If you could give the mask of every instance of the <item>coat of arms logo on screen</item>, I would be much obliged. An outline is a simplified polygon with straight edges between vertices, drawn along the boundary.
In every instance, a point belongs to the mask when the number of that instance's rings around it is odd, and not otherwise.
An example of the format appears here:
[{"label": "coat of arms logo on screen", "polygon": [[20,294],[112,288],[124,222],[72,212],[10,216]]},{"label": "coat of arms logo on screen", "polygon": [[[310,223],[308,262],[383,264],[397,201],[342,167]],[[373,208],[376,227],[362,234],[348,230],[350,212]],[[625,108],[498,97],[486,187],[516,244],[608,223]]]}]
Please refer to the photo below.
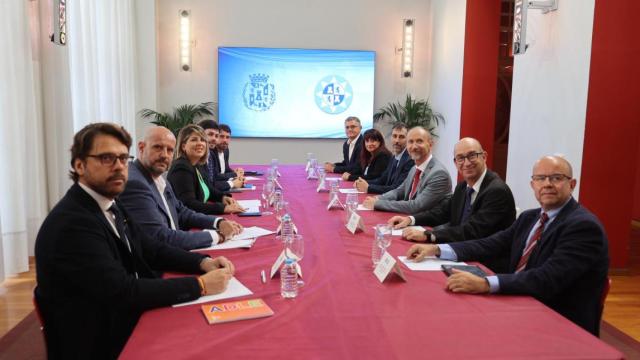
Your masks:
[{"label": "coat of arms logo on screen", "polygon": [[338,114],[344,112],[352,104],[353,94],[352,87],[346,79],[338,75],[329,75],[321,79],[316,86],[315,91],[315,101],[319,109],[329,114]]},{"label": "coat of arms logo on screen", "polygon": [[273,84],[268,82],[270,77],[268,75],[256,73],[256,74],[249,75],[250,81],[245,84],[243,91],[243,98],[245,107],[251,110],[258,111],[266,111],[270,109],[275,102],[276,98],[275,88]]}]

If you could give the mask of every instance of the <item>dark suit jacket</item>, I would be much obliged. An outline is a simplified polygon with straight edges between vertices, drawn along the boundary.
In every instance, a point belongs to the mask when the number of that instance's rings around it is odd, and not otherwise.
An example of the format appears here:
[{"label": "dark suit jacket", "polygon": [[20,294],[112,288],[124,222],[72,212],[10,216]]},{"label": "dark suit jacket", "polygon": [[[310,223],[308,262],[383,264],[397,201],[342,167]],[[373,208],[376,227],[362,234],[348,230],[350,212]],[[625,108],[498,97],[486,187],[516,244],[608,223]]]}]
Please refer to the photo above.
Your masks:
[{"label": "dark suit jacket", "polygon": [[407,150],[405,150],[402,155],[399,161],[398,161],[392,156],[385,171],[378,177],[369,181],[368,182],[368,193],[377,194],[382,194],[400,186],[406,178],[409,172],[415,163],[410,157]]},{"label": "dark suit jacket", "polygon": [[361,133],[357,138],[352,155],[350,160],[349,157],[349,149],[348,138],[343,144],[343,161],[336,163],[334,163],[335,167],[333,172],[336,173],[353,172],[357,169],[363,144],[363,137]]},{"label": "dark suit jacket", "polygon": [[173,189],[178,199],[187,207],[195,211],[206,214],[223,214],[225,205],[221,203],[224,193],[214,187],[207,180],[206,171],[206,166],[198,166],[201,175],[207,184],[210,194],[209,202],[204,202],[204,192],[201,186],[196,172],[196,168],[186,158],[177,158],[172,164],[167,176],[167,180],[171,183]]},{"label": "dark suit jacket", "polygon": [[349,176],[348,181],[354,181],[360,177],[366,180],[377,178],[385,171],[392,156],[389,152],[378,152],[370,161],[368,165],[367,175],[364,175],[365,168],[362,168],[360,162],[357,163],[357,167],[355,171]]},{"label": "dark suit jacket", "polygon": [[482,238],[493,234],[510,226],[515,219],[515,203],[510,189],[496,174],[488,169],[472,206],[471,213],[466,222],[460,223],[465,201],[465,196],[467,185],[465,181],[459,182],[454,191],[453,196],[442,201],[432,209],[418,213],[414,215],[416,225],[425,225],[437,228],[433,230],[437,243],[444,243]]},{"label": "dark suit jacket", "polygon": [[510,259],[509,272],[498,275],[501,293],[531,295],[548,306],[594,335],[598,336],[602,309],[600,303],[609,265],[608,248],[608,241],[603,227],[597,218],[572,198],[548,226],[532,253],[525,270],[519,273],[513,273],[523,252],[528,235],[539,218],[540,209],[529,210],[522,213],[512,226],[487,238],[450,244],[460,261],[477,260],[482,262],[496,257],[506,257]]},{"label": "dark suit jacket", "polygon": [[230,154],[228,149],[223,151],[224,155],[225,163],[225,168],[221,170],[221,164],[218,157],[218,152],[215,150],[213,154],[216,165],[217,175],[217,180],[227,180],[236,177],[236,173],[230,168],[229,160]]},{"label": "dark suit jacket", "polygon": [[[208,160],[206,165],[206,172],[208,181],[217,189],[224,192],[228,191],[231,187],[227,181],[227,179],[219,179],[219,169],[220,167],[219,160],[217,157],[217,151],[209,149],[209,155]],[[209,169],[211,167],[212,176],[210,176]]]},{"label": "dark suit jacket", "polygon": [[211,246],[211,235],[206,232],[189,232],[190,228],[212,229],[216,218],[215,216],[209,216],[194,211],[186,207],[175,195],[170,183],[168,181],[164,194],[170,209],[169,210],[178,230],[171,229],[169,215],[166,210],[157,188],[151,176],[137,159],[129,165],[129,178],[124,191],[119,197],[121,202],[142,229],[150,236],[186,250]]},{"label": "dark suit jacket", "polygon": [[199,264],[204,256],[184,251],[157,240],[140,229],[133,218],[121,207],[124,216],[127,220],[128,237],[132,253],[116,234],[94,199],[76,183],[51,211],[40,228],[35,244],[37,280],[36,300],[43,316],[49,359],[115,359],[125,344],[141,314],[144,310],[196,299],[201,295],[198,281],[193,276],[165,280],[157,278],[154,272],[168,270],[191,273],[200,273]]}]

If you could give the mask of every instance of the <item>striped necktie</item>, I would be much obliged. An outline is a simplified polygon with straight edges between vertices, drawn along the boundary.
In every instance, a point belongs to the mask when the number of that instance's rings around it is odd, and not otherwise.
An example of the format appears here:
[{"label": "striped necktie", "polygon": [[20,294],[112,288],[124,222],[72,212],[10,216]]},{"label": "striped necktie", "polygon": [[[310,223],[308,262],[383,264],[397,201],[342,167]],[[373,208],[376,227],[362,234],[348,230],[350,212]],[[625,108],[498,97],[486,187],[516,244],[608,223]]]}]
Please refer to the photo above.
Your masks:
[{"label": "striped necktie", "polygon": [[541,223],[535,231],[524,251],[519,261],[515,272],[517,273],[525,269],[525,268],[533,250],[540,239],[542,234],[544,230],[545,225],[549,218],[547,214],[543,212],[540,217],[539,223]]}]

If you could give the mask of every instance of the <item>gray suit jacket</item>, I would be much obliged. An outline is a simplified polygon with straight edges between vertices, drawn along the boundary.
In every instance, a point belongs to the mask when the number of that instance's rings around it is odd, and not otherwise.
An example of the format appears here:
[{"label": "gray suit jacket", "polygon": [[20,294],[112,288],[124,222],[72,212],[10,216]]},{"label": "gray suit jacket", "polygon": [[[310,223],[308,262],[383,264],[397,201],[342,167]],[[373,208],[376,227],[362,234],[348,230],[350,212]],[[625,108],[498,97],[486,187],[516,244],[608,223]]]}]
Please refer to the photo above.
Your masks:
[{"label": "gray suit jacket", "polygon": [[416,196],[412,199],[408,199],[414,175],[416,171],[416,166],[412,168],[403,183],[395,189],[385,193],[379,197],[374,206],[375,210],[389,211],[403,213],[414,213],[424,211],[430,209],[451,194],[452,185],[451,178],[445,166],[434,157],[432,157],[420,179]]}]

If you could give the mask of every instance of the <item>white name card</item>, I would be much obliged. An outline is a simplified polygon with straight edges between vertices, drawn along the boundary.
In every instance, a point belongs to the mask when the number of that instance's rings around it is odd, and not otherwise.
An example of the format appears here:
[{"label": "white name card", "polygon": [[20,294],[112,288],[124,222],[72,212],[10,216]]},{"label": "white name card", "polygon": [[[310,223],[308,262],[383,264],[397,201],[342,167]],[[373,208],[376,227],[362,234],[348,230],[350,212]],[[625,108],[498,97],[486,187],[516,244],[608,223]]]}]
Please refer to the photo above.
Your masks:
[{"label": "white name card", "polygon": [[[270,278],[273,278],[275,274],[277,274],[279,270],[284,262],[287,256],[287,254],[289,258],[293,258],[297,260],[299,260],[299,259],[296,255],[289,252],[285,253],[286,250],[283,250],[278,257],[275,262],[272,266],[270,274]],[[296,267],[298,275],[302,278],[302,271],[300,265],[296,261]]]},{"label": "white name card", "polygon": [[382,283],[388,277],[390,273],[395,272],[402,280],[407,281],[406,277],[404,275],[401,268],[396,260],[389,253],[385,251],[380,261],[374,270],[374,274],[378,279]]},{"label": "white name card", "polygon": [[353,234],[354,234],[358,231],[364,231],[364,224],[360,215],[359,215],[354,211],[353,211],[346,225],[347,229]]},{"label": "white name card", "polygon": [[327,210],[329,210],[335,207],[342,209],[344,209],[344,205],[340,202],[339,197],[337,194],[334,194],[331,198],[329,203],[327,207]]}]

